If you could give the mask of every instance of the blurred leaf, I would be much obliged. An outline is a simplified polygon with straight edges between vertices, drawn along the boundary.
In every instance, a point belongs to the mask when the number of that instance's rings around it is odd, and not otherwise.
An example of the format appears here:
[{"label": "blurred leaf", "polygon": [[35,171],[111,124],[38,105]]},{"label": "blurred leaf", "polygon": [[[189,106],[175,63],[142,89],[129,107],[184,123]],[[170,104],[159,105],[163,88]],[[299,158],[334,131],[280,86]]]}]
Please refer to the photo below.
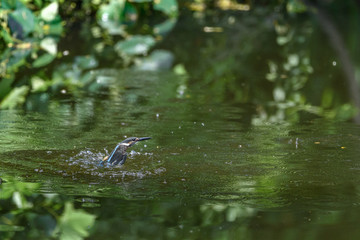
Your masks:
[{"label": "blurred leaf", "polygon": [[140,60],[137,64],[137,65],[136,69],[148,71],[154,71],[167,70],[171,68],[174,60],[174,57],[172,53],[168,51],[164,50],[155,50],[147,57]]},{"label": "blurred leaf", "polygon": [[1,109],[12,109],[17,107],[21,105],[25,102],[26,98],[27,93],[28,95],[29,90],[29,86],[20,86],[22,87],[17,87],[12,90],[4,99],[1,103],[0,106]]},{"label": "blurred leaf", "polygon": [[120,41],[115,45],[115,49],[120,55],[123,53],[130,55],[135,55],[146,54],[149,50],[151,47],[155,45],[155,39],[151,36],[150,35],[144,36],[138,35],[132,37],[125,40]]},{"label": "blurred leaf", "polygon": [[286,94],[283,88],[279,86],[277,87],[275,87],[273,91],[273,96],[275,101],[278,102],[284,101],[286,98]]},{"label": "blurred leaf", "polygon": [[88,231],[93,225],[95,220],[95,216],[86,212],[82,210],[77,210],[73,208],[73,204],[70,202],[65,203],[65,209],[62,215],[59,219],[58,224],[53,234],[60,234],[60,240],[79,240],[90,235]]},{"label": "blurred leaf", "polygon": [[131,25],[135,23],[138,17],[138,14],[136,9],[131,3],[127,2],[125,4],[123,15],[123,23],[129,25]]},{"label": "blurred leaf", "polygon": [[94,56],[77,56],[75,59],[75,63],[78,68],[82,70],[93,68],[97,67],[98,66],[98,62],[95,58]]},{"label": "blurred leaf", "polygon": [[1,99],[10,92],[11,88],[11,84],[13,83],[14,79],[15,78],[2,78],[4,79],[0,80],[0,99]]},{"label": "blurred leaf", "polygon": [[334,96],[334,92],[332,88],[328,88],[323,91],[322,96],[321,106],[326,109],[326,108],[330,108],[333,102]]},{"label": "blurred leaf", "polygon": [[63,30],[63,26],[61,22],[61,19],[58,15],[52,22],[42,27],[47,29],[43,30],[45,34],[50,35],[55,35],[60,36],[62,34]]},{"label": "blurred leaf", "polygon": [[40,43],[40,47],[49,53],[53,55],[55,55],[57,52],[57,43],[54,38],[48,37],[46,38],[44,38]]},{"label": "blurred leaf", "polygon": [[336,111],[335,119],[339,121],[346,121],[354,117],[358,113],[358,109],[352,105],[348,103],[346,103],[337,108]]},{"label": "blurred leaf", "polygon": [[298,0],[289,0],[286,6],[288,12],[291,13],[301,13],[306,11],[307,9],[305,5],[302,1]]},{"label": "blurred leaf", "polygon": [[176,0],[156,0],[158,1],[153,1],[155,2],[154,9],[164,12],[167,15],[172,17],[176,17],[178,14],[178,5]]},{"label": "blurred leaf", "polygon": [[14,203],[17,207],[17,208],[22,209],[30,208],[34,206],[33,205],[32,203],[27,201],[26,198],[19,192],[17,191],[13,193],[12,199]]},{"label": "blurred leaf", "polygon": [[33,63],[32,65],[36,68],[45,66],[47,65],[55,59],[56,55],[48,54],[50,53],[46,53],[36,59]]},{"label": "blurred leaf", "polygon": [[2,9],[14,9],[16,6],[17,1],[11,0],[1,0],[1,5],[0,5]]},{"label": "blurred leaf", "polygon": [[21,36],[23,35],[26,36],[30,33],[34,31],[35,27],[35,21],[36,21],[35,17],[32,12],[28,9],[24,7],[24,8],[17,9],[17,10],[11,13],[10,14],[11,18],[15,20],[18,24],[13,24],[9,23],[11,29],[13,33],[16,33]]},{"label": "blurred leaf", "polygon": [[41,10],[40,17],[44,20],[48,22],[54,20],[58,13],[58,6],[59,8],[58,2],[54,1],[46,7]]},{"label": "blurred leaf", "polygon": [[0,35],[4,40],[6,43],[12,43],[13,41],[13,39],[9,33],[4,29],[1,30],[1,35]]},{"label": "blurred leaf", "polygon": [[162,23],[158,24],[154,26],[154,33],[160,35],[164,36],[165,35],[171,31],[174,27],[176,23],[176,20],[172,18],[169,19]]},{"label": "blurred leaf", "polygon": [[7,181],[4,185],[3,183],[2,186],[0,189],[0,199],[6,199],[12,197],[12,195],[16,192],[20,193],[24,195],[30,195],[34,193],[39,187],[40,185],[37,183],[31,183],[18,181],[11,179],[7,179]]},{"label": "blurred leaf", "polygon": [[298,65],[300,60],[299,61],[299,56],[296,54],[290,54],[288,57],[288,64],[293,67],[297,66]]},{"label": "blurred leaf", "polygon": [[125,4],[125,0],[111,0],[109,4],[102,4],[100,8],[97,12],[97,17],[99,24],[99,25],[108,30],[109,33],[113,35],[122,35],[124,34],[124,30],[122,25],[123,21],[123,17]]},{"label": "blurred leaf", "polygon": [[47,90],[48,86],[45,80],[44,80],[37,76],[34,76],[31,80],[32,92],[43,92]]},{"label": "blurred leaf", "polygon": [[177,64],[174,68],[173,70],[176,75],[187,75],[187,72],[185,66],[182,64]]}]

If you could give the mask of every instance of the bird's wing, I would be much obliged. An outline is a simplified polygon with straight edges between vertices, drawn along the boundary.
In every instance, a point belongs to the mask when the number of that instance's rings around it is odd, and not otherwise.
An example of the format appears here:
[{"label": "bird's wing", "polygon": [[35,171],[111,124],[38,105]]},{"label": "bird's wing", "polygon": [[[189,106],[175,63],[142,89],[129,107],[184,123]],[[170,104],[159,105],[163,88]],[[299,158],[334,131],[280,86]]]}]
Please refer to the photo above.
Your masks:
[{"label": "bird's wing", "polygon": [[122,159],[122,158],[124,151],[122,149],[120,144],[115,147],[115,148],[111,153],[109,158],[108,158],[107,162],[111,164],[116,161],[120,161],[117,159]]},{"label": "bird's wing", "polygon": [[118,165],[117,164],[123,165],[125,162],[127,157],[127,153],[125,152],[124,151],[120,158],[116,159],[116,162],[115,160],[114,165]]}]

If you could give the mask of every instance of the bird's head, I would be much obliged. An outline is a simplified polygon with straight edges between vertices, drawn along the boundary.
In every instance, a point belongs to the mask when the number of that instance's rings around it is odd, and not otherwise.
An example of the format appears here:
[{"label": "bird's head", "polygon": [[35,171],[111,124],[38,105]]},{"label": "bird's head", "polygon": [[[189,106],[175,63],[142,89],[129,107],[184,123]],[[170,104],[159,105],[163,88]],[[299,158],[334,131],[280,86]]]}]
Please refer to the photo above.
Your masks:
[{"label": "bird's head", "polygon": [[152,138],[148,137],[144,137],[140,138],[136,137],[130,137],[126,139],[119,144],[125,144],[129,147],[134,145],[136,142],[150,139]]}]

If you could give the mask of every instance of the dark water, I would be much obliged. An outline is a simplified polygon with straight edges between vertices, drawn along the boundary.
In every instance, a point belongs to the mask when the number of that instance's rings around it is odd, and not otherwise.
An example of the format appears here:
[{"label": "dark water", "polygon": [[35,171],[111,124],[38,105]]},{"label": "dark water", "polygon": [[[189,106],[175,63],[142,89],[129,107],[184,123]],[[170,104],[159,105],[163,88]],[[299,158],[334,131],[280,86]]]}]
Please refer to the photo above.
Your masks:
[{"label": "dark water", "polygon": [[[129,71],[115,74],[120,80],[99,97],[87,96],[78,99],[54,101],[36,111],[4,110],[0,112],[0,177],[7,181],[0,186],[4,189],[17,182],[39,184],[35,193],[60,195],[70,199],[76,207],[96,216],[95,223],[90,231],[90,238],[159,239],[359,239],[360,207],[360,169],[359,126],[348,123],[324,122],[321,118],[301,125],[275,124],[252,124],[250,120],[253,111],[251,106],[215,103],[202,98],[201,93],[193,90],[180,91],[181,78],[170,73],[136,73]],[[112,150],[117,143],[130,136],[144,137],[149,136],[151,140],[138,143],[130,149],[126,165],[111,167],[97,167],[99,160]],[[29,224],[29,219],[22,226]]]}]

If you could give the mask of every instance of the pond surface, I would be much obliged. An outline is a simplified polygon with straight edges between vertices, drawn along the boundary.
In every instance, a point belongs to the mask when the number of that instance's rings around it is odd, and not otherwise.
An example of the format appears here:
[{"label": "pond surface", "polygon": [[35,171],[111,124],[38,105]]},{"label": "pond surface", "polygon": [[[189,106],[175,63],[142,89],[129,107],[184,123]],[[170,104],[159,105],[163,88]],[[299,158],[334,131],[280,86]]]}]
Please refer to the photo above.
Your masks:
[{"label": "pond surface", "polygon": [[[359,149],[360,127],[350,123],[325,122],[320,118],[301,125],[269,124],[253,125],[250,121],[253,111],[252,106],[216,103],[202,98],[201,91],[181,91],[182,78],[171,73],[147,73],[122,71],[110,74],[107,79],[120,79],[99,97],[87,96],[78,99],[53,101],[33,111],[5,110],[0,112],[0,176],[6,181],[1,184],[3,189],[17,182],[38,183],[40,187],[34,192],[42,194],[58,194],[72,200],[76,207],[97,216],[91,232],[90,239],[116,239],[120,236],[125,239],[359,239],[360,207],[360,176]],[[99,167],[98,162],[115,147],[117,143],[130,136],[153,137],[149,141],[140,142],[128,150],[129,154],[126,165]],[[32,224],[28,218],[23,225]]]}]

